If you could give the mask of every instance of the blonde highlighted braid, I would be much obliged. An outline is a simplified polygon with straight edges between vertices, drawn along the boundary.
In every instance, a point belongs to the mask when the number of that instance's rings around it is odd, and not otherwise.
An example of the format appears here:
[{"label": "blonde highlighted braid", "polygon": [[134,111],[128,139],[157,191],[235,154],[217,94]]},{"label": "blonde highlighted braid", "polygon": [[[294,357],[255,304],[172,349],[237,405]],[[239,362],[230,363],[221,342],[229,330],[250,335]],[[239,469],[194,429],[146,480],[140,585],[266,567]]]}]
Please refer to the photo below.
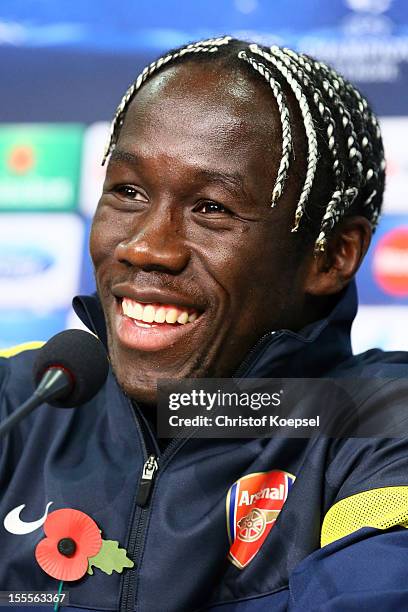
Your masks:
[{"label": "blonde highlighted braid", "polygon": [[282,194],[284,185],[286,180],[289,168],[291,155],[293,147],[289,113],[288,107],[280,85],[273,77],[269,69],[263,64],[248,56],[245,51],[240,51],[238,57],[246,61],[267,80],[273,92],[279,111],[281,121],[282,135],[282,154],[277,176],[272,194],[271,203],[272,208],[276,205],[277,201]]},{"label": "blonde highlighted braid", "polygon": [[283,63],[270,53],[262,50],[258,45],[253,44],[249,47],[252,53],[256,53],[271,63],[283,76],[292,90],[298,102],[304,124],[308,145],[307,167],[305,180],[296,210],[295,215],[295,224],[291,231],[297,231],[306,206],[313,183],[316,171],[318,159],[318,152],[316,132],[313,120],[307,99],[299,82],[294,78],[293,74]]}]

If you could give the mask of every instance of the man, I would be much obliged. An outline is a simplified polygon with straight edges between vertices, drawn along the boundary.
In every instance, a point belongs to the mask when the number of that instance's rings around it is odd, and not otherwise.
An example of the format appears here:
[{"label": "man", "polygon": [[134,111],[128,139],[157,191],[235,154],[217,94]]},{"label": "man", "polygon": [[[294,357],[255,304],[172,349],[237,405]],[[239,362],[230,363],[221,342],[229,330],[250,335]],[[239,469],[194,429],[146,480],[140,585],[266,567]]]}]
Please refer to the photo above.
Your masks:
[{"label": "man", "polygon": [[[354,276],[366,252],[380,212],[384,182],[384,160],[379,126],[366,101],[353,87],[325,65],[288,50],[252,45],[226,37],[199,42],[168,53],[145,69],[124,96],[113,122],[106,181],[92,228],[90,245],[99,297],[77,298],[74,307],[84,323],[106,343],[113,371],[102,391],[85,408],[68,413],[45,408],[28,418],[4,440],[0,465],[2,518],[24,502],[23,524],[42,517],[45,508],[81,510],[95,521],[105,539],[118,541],[134,565],[107,576],[102,570],[68,584],[72,609],[166,611],[212,611],[402,609],[408,607],[408,590],[405,584],[408,512],[408,446],[405,439],[202,439],[198,437],[158,441],[154,428],[158,379],[217,377],[373,377],[369,401],[400,407],[405,398],[406,353],[385,354],[377,350],[353,357],[348,333],[357,308]],[[44,534],[38,529],[24,536],[2,531],[1,589],[55,590],[56,582],[35,562],[34,551]],[[1,363],[2,418],[27,397],[34,351],[26,351]]]}]

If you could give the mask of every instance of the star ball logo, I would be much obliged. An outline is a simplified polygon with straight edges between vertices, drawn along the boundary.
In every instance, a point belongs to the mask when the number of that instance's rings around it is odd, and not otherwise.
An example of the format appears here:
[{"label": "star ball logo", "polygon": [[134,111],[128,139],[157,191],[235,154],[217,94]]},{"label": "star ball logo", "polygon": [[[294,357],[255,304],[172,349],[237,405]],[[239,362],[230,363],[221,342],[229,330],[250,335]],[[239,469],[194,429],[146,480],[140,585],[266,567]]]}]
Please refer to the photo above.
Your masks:
[{"label": "star ball logo", "polygon": [[403,226],[394,229],[388,232],[379,240],[374,253],[372,266],[374,279],[379,286],[386,294],[397,297],[408,297],[408,226]]},{"label": "star ball logo", "polygon": [[228,534],[231,546],[228,556],[231,562],[241,570],[249,564],[259,551],[275,522],[286,500],[296,477],[282,470],[274,470],[269,472],[253,473],[239,479],[232,485],[228,493],[226,505]]}]

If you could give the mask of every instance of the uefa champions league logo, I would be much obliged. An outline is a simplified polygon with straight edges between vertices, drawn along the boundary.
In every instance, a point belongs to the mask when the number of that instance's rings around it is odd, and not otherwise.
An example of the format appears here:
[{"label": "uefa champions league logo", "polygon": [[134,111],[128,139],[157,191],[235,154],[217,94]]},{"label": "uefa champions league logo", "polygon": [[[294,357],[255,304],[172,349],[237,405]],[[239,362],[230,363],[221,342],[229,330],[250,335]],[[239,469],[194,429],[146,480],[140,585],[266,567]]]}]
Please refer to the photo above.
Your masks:
[{"label": "uefa champions league logo", "polygon": [[345,2],[350,9],[356,12],[360,12],[367,13],[374,15],[379,15],[385,12],[389,9],[391,5],[393,0],[345,0]]}]

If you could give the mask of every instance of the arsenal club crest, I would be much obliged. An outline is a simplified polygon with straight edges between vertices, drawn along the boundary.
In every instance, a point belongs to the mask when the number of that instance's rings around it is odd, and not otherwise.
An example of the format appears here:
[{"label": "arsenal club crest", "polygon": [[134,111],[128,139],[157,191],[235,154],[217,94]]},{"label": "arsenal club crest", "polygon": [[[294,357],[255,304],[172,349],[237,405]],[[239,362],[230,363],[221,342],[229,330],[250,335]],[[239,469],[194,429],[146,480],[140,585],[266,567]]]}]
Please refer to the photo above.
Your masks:
[{"label": "arsenal club crest", "polygon": [[272,470],[274,471],[249,474],[239,479],[231,487],[227,496],[227,525],[230,544],[229,558],[234,565],[240,569],[245,568],[258,552],[274,524],[287,498],[291,487],[295,480],[294,476],[281,470]]}]

